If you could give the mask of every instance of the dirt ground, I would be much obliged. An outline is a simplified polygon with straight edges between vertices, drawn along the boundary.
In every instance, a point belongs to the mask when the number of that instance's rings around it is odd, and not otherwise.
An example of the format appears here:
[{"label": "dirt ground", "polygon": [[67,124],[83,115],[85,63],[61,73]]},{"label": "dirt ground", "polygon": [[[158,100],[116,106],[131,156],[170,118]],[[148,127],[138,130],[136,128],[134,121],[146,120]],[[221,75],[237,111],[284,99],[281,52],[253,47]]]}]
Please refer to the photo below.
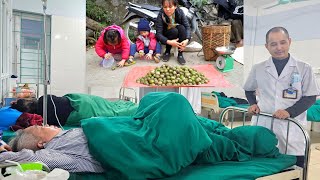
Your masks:
[{"label": "dirt ground", "polygon": [[[98,95],[107,98],[114,98],[118,97],[119,90],[121,87],[124,79],[126,75],[133,66],[160,66],[165,63],[166,63],[172,66],[179,66],[179,63],[177,62],[177,58],[172,55],[168,62],[164,62],[156,63],[150,60],[140,60],[139,58],[135,58],[136,64],[127,67],[119,68],[115,70],[111,70],[111,68],[104,68],[98,65],[101,59],[95,52],[94,48],[88,48],[86,53],[87,65],[87,84],[88,90],[90,94]],[[241,86],[243,81],[243,65],[235,61],[234,64],[234,69],[231,71],[223,73],[224,76],[234,87],[226,89],[216,88],[203,88],[203,92],[210,92],[213,90],[220,91],[224,91],[228,96],[239,97],[243,97],[242,90]],[[196,52],[185,52],[184,56],[186,60],[186,65],[184,66],[189,66],[203,64],[213,64],[215,67],[215,61],[205,61],[202,50],[200,53]]]}]

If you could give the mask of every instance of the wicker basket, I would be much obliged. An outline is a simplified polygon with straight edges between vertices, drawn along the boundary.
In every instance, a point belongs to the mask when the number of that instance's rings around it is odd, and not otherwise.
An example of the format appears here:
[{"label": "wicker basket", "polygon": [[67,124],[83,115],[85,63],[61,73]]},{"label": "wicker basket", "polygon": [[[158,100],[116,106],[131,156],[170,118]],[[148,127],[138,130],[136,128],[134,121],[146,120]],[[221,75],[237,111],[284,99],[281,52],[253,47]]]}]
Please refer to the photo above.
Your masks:
[{"label": "wicker basket", "polygon": [[202,28],[203,48],[204,56],[205,60],[209,61],[216,60],[216,59],[218,56],[214,50],[217,47],[224,46],[228,46],[230,41],[231,29],[231,25],[210,25],[208,26],[203,26]]}]

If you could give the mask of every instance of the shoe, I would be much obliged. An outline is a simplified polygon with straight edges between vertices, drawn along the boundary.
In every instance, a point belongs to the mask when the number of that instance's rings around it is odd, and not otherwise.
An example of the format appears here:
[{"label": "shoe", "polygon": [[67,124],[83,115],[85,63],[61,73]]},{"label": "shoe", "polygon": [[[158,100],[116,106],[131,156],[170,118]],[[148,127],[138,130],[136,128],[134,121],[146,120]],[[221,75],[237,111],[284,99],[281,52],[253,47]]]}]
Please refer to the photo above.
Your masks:
[{"label": "shoe", "polygon": [[159,63],[160,61],[160,56],[155,55],[154,58],[155,63]]},{"label": "shoe", "polygon": [[184,55],[178,55],[177,60],[179,63],[179,64],[184,65],[186,64],[186,62],[183,56]]},{"label": "shoe", "polygon": [[170,55],[170,53],[164,53],[163,56],[163,60],[161,61],[165,62],[169,61]]},{"label": "shoe", "polygon": [[129,59],[125,62],[124,66],[128,66],[132,65],[136,63],[133,59]]}]

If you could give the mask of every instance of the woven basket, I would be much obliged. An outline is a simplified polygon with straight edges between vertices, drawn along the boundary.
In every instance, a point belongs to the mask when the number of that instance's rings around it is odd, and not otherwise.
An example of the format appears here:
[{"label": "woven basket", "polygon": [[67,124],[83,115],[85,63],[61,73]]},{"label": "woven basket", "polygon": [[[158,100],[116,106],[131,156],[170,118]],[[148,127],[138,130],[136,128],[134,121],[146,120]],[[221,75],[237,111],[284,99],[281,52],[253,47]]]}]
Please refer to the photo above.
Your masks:
[{"label": "woven basket", "polygon": [[218,56],[215,51],[214,51],[216,47],[224,46],[228,46],[230,41],[231,29],[231,25],[210,25],[208,26],[203,26],[202,29],[203,47],[204,57],[206,61],[210,61],[215,60]]}]

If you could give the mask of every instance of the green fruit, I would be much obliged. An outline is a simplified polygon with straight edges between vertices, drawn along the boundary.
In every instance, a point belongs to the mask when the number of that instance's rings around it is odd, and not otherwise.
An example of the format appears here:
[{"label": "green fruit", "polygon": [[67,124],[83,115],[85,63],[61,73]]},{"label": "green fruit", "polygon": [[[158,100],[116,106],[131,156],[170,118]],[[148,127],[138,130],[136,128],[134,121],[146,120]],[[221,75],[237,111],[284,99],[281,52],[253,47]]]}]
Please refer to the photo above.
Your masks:
[{"label": "green fruit", "polygon": [[203,73],[199,72],[195,69],[184,66],[185,67],[175,66],[171,66],[164,64],[154,69],[147,73],[147,75],[138,79],[136,82],[139,83],[152,86],[171,86],[192,85],[197,85],[207,83],[209,82],[209,79],[205,77]]}]

